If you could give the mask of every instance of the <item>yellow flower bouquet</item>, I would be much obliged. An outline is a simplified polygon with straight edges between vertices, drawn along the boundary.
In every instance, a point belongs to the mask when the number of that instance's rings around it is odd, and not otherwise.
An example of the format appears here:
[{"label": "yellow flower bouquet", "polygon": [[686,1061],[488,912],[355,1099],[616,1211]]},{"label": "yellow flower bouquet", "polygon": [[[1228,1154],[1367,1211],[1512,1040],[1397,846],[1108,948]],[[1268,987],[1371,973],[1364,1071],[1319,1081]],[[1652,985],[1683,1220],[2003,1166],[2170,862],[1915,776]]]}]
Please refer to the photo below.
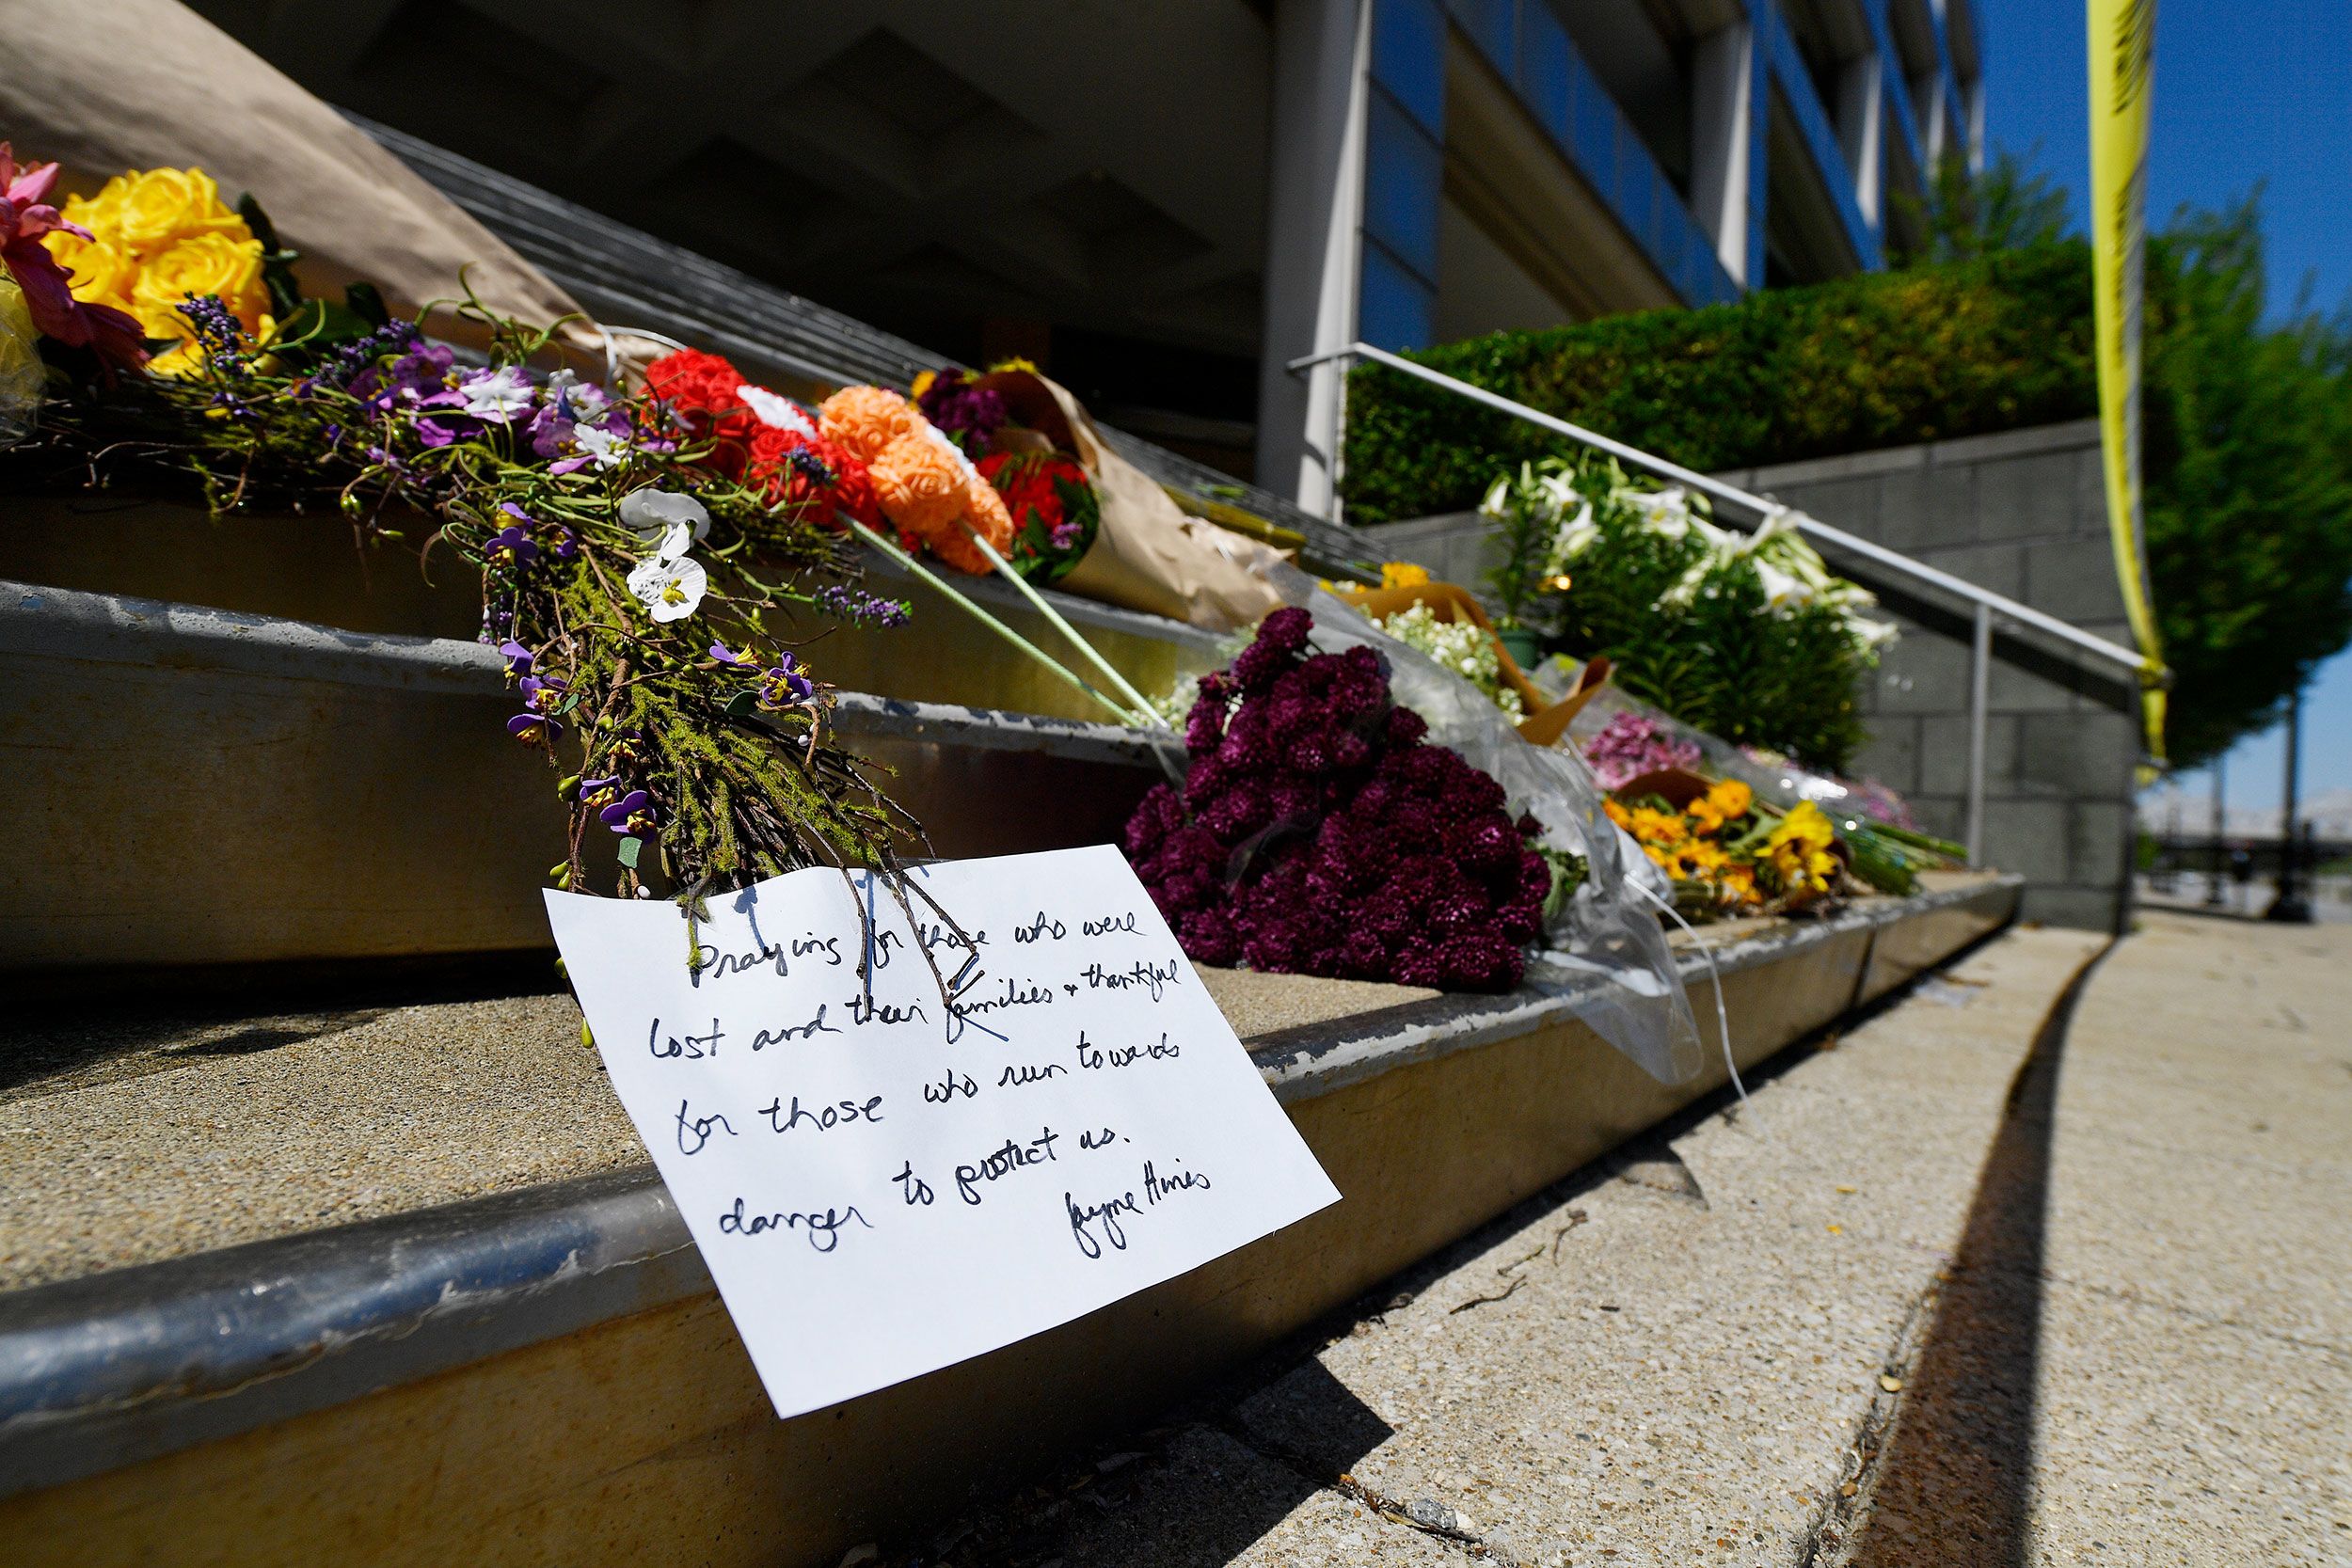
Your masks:
[{"label": "yellow flower bouquet", "polygon": [[1709,784],[1695,774],[1670,769],[1644,776],[1645,794],[1632,800],[1605,800],[1604,811],[1674,882],[1677,908],[1687,915],[1783,912],[1807,906],[1839,889],[1843,866],[1832,823],[1810,800],[1781,815],[1759,806],[1749,784],[1732,778]]},{"label": "yellow flower bouquet", "polygon": [[242,214],[222,201],[215,181],[199,169],[157,168],[117,175],[93,197],[69,198],[61,212],[66,222],[87,231],[87,238],[60,227],[42,237],[53,257],[70,273],[72,296],[84,304],[108,306],[133,316],[149,340],[178,342],[148,365],[151,373],[185,376],[200,362],[202,351],[180,306],[189,299],[215,295],[247,335],[265,342],[277,325],[266,271],[278,253],[254,229],[259,213]]}]

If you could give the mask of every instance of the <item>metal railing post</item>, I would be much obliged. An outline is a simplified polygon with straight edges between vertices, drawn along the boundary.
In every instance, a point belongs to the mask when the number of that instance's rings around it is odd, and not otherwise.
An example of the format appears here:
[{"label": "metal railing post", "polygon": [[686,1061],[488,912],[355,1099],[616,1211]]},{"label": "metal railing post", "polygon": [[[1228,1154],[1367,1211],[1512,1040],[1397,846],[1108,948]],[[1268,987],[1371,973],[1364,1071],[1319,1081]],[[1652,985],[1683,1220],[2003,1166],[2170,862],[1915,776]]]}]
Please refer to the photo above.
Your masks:
[{"label": "metal railing post", "polygon": [[1988,717],[1992,644],[1992,609],[1980,599],[1974,606],[1969,702],[1968,763],[1964,846],[1970,864],[1979,864],[1982,860],[1988,736]]}]

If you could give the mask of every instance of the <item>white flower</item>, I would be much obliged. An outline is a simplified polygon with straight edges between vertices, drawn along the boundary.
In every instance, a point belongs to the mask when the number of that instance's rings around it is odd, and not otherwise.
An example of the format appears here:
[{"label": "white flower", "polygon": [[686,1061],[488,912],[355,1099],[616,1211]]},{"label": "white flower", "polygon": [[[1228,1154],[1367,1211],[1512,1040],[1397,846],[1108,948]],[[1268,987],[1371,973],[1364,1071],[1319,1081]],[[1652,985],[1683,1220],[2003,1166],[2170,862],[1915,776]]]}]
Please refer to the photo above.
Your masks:
[{"label": "white flower", "polygon": [[787,430],[812,439],[818,436],[817,429],[803,411],[790,400],[763,388],[746,383],[738,388],[738,395],[752,410],[759,420],[769,427]]},{"label": "white flower", "polygon": [[[711,523],[707,510],[691,496],[649,487],[631,492],[621,500],[618,511],[621,524],[634,533],[641,543],[649,546],[663,540],[662,559],[672,559],[683,555],[686,548],[707,538]],[[666,542],[680,526],[691,531],[686,545],[672,550]]]},{"label": "white flower", "polygon": [[1555,519],[1565,515],[1581,499],[1574,486],[1571,474],[1565,472],[1550,472],[1536,480],[1535,486],[1543,505],[1550,516]]},{"label": "white flower", "polygon": [[639,562],[627,578],[629,591],[647,606],[652,618],[657,624],[677,621],[694,613],[707,590],[707,573],[699,562],[684,558],[659,557]]},{"label": "white flower", "polygon": [[511,364],[486,373],[478,373],[460,385],[465,400],[465,414],[500,424],[510,423],[515,416],[529,410],[536,391],[524,372]]},{"label": "white flower", "polygon": [[1645,527],[1668,539],[1680,539],[1690,528],[1692,516],[1687,496],[1678,485],[1653,492],[1629,488],[1618,491],[1615,499],[1639,515]]},{"label": "white flower", "polygon": [[1480,515],[1491,520],[1501,520],[1506,515],[1514,481],[1509,473],[1499,475],[1490,484],[1477,509]]},{"label": "white flower", "polygon": [[1815,595],[1814,586],[1759,558],[1755,563],[1768,607],[1775,610],[1806,607],[1813,602]]},{"label": "white flower", "polygon": [[1562,525],[1554,538],[1547,569],[1548,575],[1558,575],[1569,564],[1577,561],[1598,540],[1600,532],[1591,501],[1585,501],[1573,518]]},{"label": "white flower", "polygon": [[580,424],[573,430],[573,439],[579,451],[600,467],[612,467],[625,463],[634,448],[627,437],[596,425]]},{"label": "white flower", "polygon": [[557,407],[567,419],[583,423],[597,419],[608,408],[610,400],[598,386],[581,380],[575,372],[567,369],[560,369],[549,376],[545,389],[548,405]]}]

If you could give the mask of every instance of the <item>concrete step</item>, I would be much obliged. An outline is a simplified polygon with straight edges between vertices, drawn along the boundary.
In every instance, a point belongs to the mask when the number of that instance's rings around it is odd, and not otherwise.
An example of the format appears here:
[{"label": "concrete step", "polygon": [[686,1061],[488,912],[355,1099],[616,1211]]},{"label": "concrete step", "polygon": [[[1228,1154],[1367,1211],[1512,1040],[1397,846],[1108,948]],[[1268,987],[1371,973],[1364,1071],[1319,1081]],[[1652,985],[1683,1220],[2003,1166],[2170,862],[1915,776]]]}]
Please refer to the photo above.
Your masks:
[{"label": "concrete step", "polygon": [[[343,519],[320,515],[243,515],[215,521],[199,508],[168,501],[80,495],[8,498],[9,527],[0,531],[0,580],[197,606],[372,633],[472,641],[482,626],[478,577],[446,549],[422,567],[415,551],[433,525],[421,517],[405,523],[407,541],[384,541],[362,552]],[[1101,721],[1104,712],[999,639],[946,598],[870,552],[866,565],[873,591],[909,600],[915,613],[909,625],[882,632],[835,627],[802,650],[821,677],[841,689],[879,696]],[[1047,590],[1048,601],[1146,694],[1165,694],[1181,675],[1219,665],[1216,639],[1189,626]],[[1021,635],[1073,667],[1080,657],[1011,587],[993,578],[970,578],[958,586]]]},{"label": "concrete step", "polygon": [[[1658,1084],[1581,1022],[1582,996],[1448,997],[1394,987],[1215,972],[1202,976],[1343,1197],[1339,1205],[1210,1265],[1036,1338],[805,1418],[776,1422],[680,1221],[579,1037],[569,998],[545,993],[355,1008],[94,1013],[87,1006],[18,1018],[4,1059],[47,1064],[0,1099],[0,1191],[40,1196],[0,1208],[0,1532],[32,1562],[564,1561],[690,1551],[696,1560],[830,1562],[861,1539],[937,1517],[976,1481],[1001,1483],[1141,1419],[1724,1085],[1727,1068],[1705,1005],[1706,1067],[1688,1084]],[[2012,917],[2017,879],[1975,878],[1912,899],[1863,899],[1831,917],[1710,931],[1739,1061],[1748,1069],[1848,1013],[1865,993],[1979,940]],[[1684,979],[1704,991],[1709,966],[1686,951]]]},{"label": "concrete step", "polygon": [[[543,950],[549,944],[539,892],[564,847],[551,774],[503,733],[510,705],[495,651],[471,641],[355,632],[310,623],[22,583],[0,582],[0,762],[20,830],[38,845],[0,889],[0,970],[48,989],[119,983],[126,974]],[[969,857],[1110,841],[1161,770],[1152,745],[1136,732],[1070,720],[850,693],[843,697],[836,722],[852,747],[897,770],[890,791],[925,824],[938,854]]]}]

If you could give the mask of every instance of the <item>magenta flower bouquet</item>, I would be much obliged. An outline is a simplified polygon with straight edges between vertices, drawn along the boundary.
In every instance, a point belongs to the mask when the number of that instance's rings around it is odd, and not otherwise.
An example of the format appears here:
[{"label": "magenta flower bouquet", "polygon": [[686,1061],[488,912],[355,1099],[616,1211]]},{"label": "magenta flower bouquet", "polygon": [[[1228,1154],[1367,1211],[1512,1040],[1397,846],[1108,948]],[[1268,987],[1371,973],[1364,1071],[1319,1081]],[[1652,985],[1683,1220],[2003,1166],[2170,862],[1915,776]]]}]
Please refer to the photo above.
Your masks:
[{"label": "magenta flower bouquet", "polygon": [[1393,704],[1380,656],[1361,645],[1338,654],[1310,652],[1307,610],[1276,610],[1228,671],[1204,676],[1185,731],[1189,766],[1183,790],[1155,786],[1127,825],[1124,849],[1190,957],[1199,962],[1470,990],[1508,990],[1522,978],[1524,946],[1538,934],[1554,880],[1550,863],[1532,846],[1541,825],[1507,815],[1502,787],[1451,750],[1428,743],[1422,717]]}]

